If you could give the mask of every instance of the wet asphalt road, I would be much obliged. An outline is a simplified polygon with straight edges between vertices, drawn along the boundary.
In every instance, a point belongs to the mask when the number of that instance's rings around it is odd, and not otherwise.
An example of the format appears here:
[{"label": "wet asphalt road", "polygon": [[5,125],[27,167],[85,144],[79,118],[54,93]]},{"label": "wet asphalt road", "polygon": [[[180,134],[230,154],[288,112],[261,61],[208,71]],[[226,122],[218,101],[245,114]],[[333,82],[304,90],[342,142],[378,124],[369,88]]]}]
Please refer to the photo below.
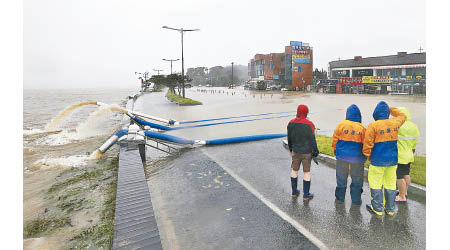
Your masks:
[{"label": "wet asphalt road", "polygon": [[[287,214],[328,247],[334,249],[424,249],[426,237],[426,210],[425,197],[410,192],[408,204],[402,204],[396,208],[396,215],[392,218],[384,216],[380,218],[373,216],[366,211],[364,205],[369,202],[368,183],[364,183],[363,206],[352,206],[348,191],[345,204],[335,204],[334,192],[335,184],[335,170],[321,163],[317,167],[314,163],[311,170],[312,182],[311,192],[315,194],[314,200],[305,203],[301,200],[293,200],[290,196],[290,156],[282,145],[281,139],[191,149],[163,167],[158,167],[149,177],[149,187],[161,236],[163,247],[169,249],[303,249],[312,244],[293,227],[262,202],[244,186],[250,186],[282,212]],[[139,97],[136,107],[138,111],[162,117],[183,120],[225,116],[228,111],[228,115],[257,113],[260,110],[250,111],[261,106],[273,107],[272,100],[253,101],[237,99],[237,102],[225,102],[226,97],[216,97],[219,102],[195,107],[180,107],[161,99],[161,93]],[[206,139],[262,133],[271,133],[284,132],[289,117],[281,120],[209,127],[169,132],[171,134],[190,139]],[[246,185],[242,185],[229,175],[225,175],[226,169],[232,171],[234,176],[238,176]],[[289,104],[294,107],[298,101]],[[299,181],[300,191],[302,187]]]},{"label": "wet asphalt road", "polygon": [[278,208],[299,223],[322,242],[330,249],[425,249],[425,218],[426,210],[425,197],[411,194],[408,203],[397,206],[395,217],[376,217],[367,212],[364,205],[369,202],[368,183],[364,182],[363,206],[352,206],[348,191],[345,204],[335,203],[334,193],[335,181],[335,170],[321,163],[314,165],[311,171],[312,181],[311,191],[316,195],[312,201],[295,200],[290,197],[290,157],[279,139],[192,149],[150,175],[148,182],[164,249],[307,249],[313,245],[287,222],[282,219],[233,178],[223,168],[230,170]]},{"label": "wet asphalt road", "polygon": [[327,166],[319,162],[318,166],[313,163],[311,171],[311,190],[315,195],[314,199],[305,203],[301,200],[293,203],[290,197],[290,157],[288,151],[283,148],[281,140],[275,139],[273,140],[226,145],[219,147],[207,147],[200,149],[220,165],[230,169],[284,211],[290,215],[324,243],[327,247],[337,249],[424,249],[426,237],[425,231],[426,213],[425,197],[417,195],[410,194],[408,204],[401,204],[396,207],[396,215],[392,218],[384,215],[380,218],[372,215],[365,209],[364,205],[370,201],[367,179],[364,184],[363,202],[362,206],[352,206],[348,189],[345,204],[335,203],[334,191],[335,185],[335,169]]},{"label": "wet asphalt road", "polygon": [[154,174],[150,175],[148,182],[155,213],[164,249],[318,249],[291,225],[282,219],[242,186],[216,163],[199,150],[195,150],[185,154]]}]

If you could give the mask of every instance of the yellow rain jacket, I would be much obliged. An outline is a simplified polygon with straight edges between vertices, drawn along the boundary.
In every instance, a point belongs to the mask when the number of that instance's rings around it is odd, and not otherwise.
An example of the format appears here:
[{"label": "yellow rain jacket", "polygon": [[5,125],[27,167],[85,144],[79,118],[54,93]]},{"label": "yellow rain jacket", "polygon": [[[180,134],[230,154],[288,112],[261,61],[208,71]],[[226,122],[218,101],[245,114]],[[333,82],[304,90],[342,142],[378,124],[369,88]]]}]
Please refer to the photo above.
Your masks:
[{"label": "yellow rain jacket", "polygon": [[406,164],[414,162],[414,158],[413,149],[415,149],[418,142],[420,136],[418,128],[412,121],[411,123],[411,118],[409,110],[405,108],[399,108],[400,112],[404,113],[407,118],[406,122],[400,127],[398,134],[398,140],[397,144],[398,150],[398,164]]}]

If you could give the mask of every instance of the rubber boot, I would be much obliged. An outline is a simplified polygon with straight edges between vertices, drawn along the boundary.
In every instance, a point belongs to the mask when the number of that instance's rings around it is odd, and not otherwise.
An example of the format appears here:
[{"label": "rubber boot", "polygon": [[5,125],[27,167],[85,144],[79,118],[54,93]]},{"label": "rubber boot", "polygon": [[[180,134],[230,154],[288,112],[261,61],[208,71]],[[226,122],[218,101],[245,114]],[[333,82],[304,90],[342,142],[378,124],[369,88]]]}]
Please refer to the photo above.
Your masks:
[{"label": "rubber boot", "polygon": [[291,177],[291,181],[292,193],[292,198],[297,198],[300,192],[297,188],[297,182],[298,178],[295,178]]},{"label": "rubber boot", "polygon": [[314,197],[313,193],[310,193],[309,191],[310,189],[311,181],[307,181],[303,180],[303,189],[304,191],[303,200],[309,200],[313,198]]},{"label": "rubber boot", "polygon": [[385,207],[385,211],[387,215],[392,216],[394,215],[395,205],[396,190],[384,189],[384,193],[386,201]]},{"label": "rubber boot", "polygon": [[382,215],[383,209],[383,190],[381,189],[370,189],[371,203],[366,206],[369,211],[374,213],[378,215]]},{"label": "rubber boot", "polygon": [[335,192],[335,196],[338,201],[343,202],[345,201],[346,187],[336,187]]},{"label": "rubber boot", "polygon": [[350,193],[353,206],[354,205],[361,205],[362,201],[361,200],[362,189],[362,185],[361,185],[357,183],[351,183],[350,188]]}]

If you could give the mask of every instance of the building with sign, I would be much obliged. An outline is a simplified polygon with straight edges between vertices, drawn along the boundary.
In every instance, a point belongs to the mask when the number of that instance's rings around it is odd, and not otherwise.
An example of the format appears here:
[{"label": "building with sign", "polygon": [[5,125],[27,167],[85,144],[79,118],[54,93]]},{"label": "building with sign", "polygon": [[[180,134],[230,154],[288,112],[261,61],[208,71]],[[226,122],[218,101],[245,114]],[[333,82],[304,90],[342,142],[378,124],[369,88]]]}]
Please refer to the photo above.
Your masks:
[{"label": "building with sign", "polygon": [[255,84],[262,81],[269,87],[274,86],[299,89],[303,89],[312,84],[313,60],[313,51],[309,44],[298,41],[291,41],[289,46],[285,46],[284,53],[257,54],[251,59],[248,65],[248,74],[251,79],[250,82]]},{"label": "building with sign", "polygon": [[[332,61],[328,63],[328,77],[331,79],[343,79],[338,83],[345,89],[351,89],[351,92],[380,93],[395,92],[406,93],[412,93],[414,88],[417,90],[424,91],[426,80],[426,53],[413,53],[409,54],[405,52],[399,52],[395,55],[362,58],[361,56],[356,56],[352,59]],[[336,91],[339,92],[339,86]]]}]

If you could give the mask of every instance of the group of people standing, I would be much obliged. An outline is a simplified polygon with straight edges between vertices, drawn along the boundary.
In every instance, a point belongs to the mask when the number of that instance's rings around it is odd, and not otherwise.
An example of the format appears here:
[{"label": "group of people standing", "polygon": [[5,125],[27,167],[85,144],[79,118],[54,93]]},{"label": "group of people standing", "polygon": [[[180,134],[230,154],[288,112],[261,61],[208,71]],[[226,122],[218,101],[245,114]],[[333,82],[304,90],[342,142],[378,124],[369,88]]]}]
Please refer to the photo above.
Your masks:
[{"label": "group of people standing", "polygon": [[[374,122],[371,122],[367,128],[361,123],[361,113],[357,105],[353,104],[347,108],[345,120],[341,121],[334,130],[332,145],[336,159],[336,183],[335,196],[337,201],[344,202],[347,188],[348,175],[351,175],[350,194],[353,205],[361,205],[361,195],[363,191],[364,167],[366,160],[370,162],[368,174],[371,202],[365,206],[371,212],[377,215],[382,215],[383,211],[389,216],[393,216],[396,202],[407,203],[407,192],[410,182],[410,165],[414,160],[414,154],[419,136],[418,128],[411,120],[409,110],[402,108],[389,107],[386,102],[380,100],[373,113]],[[307,105],[298,105],[296,118],[291,120],[287,126],[288,144],[292,159],[291,174],[292,197],[297,198],[301,192],[297,189],[299,168],[303,165],[303,200],[310,200],[315,196],[310,192],[311,180],[310,174],[311,160],[318,156],[319,152],[315,137],[315,126],[307,117],[309,111]]]}]

